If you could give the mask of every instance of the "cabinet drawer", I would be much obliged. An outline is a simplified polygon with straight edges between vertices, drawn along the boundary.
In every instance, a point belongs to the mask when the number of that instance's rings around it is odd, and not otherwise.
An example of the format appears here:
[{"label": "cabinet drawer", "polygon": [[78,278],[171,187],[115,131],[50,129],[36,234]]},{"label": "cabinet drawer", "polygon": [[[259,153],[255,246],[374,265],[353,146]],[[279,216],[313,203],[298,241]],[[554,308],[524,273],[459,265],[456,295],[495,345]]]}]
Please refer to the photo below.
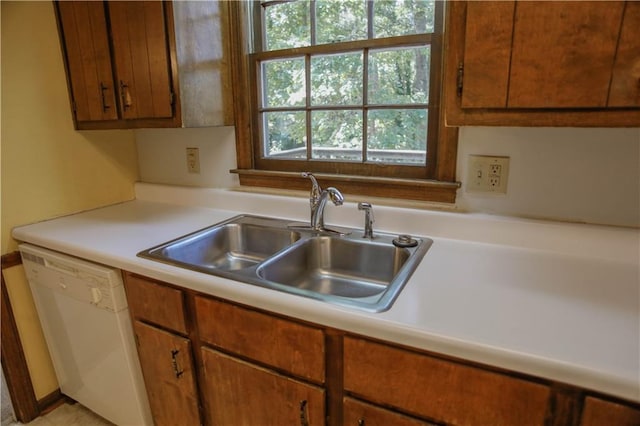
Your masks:
[{"label": "cabinet drawer", "polygon": [[137,276],[127,273],[125,276],[125,286],[129,308],[134,318],[149,322],[178,332],[183,334],[187,334],[187,329],[184,309],[183,292]]},{"label": "cabinet drawer", "polygon": [[325,424],[325,393],[324,389],[295,380],[266,369],[207,348],[201,348],[204,376],[204,392],[209,412],[209,421],[216,425],[298,425],[319,426]]},{"label": "cabinet drawer", "polygon": [[640,409],[591,397],[586,397],[582,418],[580,425],[585,426],[613,425],[620,426],[640,426]]},{"label": "cabinet drawer", "polygon": [[324,334],[322,330],[208,298],[196,297],[195,302],[199,334],[201,340],[215,346],[286,371],[297,376],[319,383],[324,383],[325,375],[325,349]]},{"label": "cabinet drawer", "polygon": [[360,425],[367,426],[386,426],[390,425],[397,426],[434,426],[434,424],[422,421],[385,409],[368,404],[346,396],[343,400],[343,424],[346,426],[356,426]]},{"label": "cabinet drawer", "polygon": [[460,426],[476,424],[507,425],[543,425],[550,390],[546,386],[469,366],[439,359],[403,349],[352,337],[344,337],[344,386],[347,391],[376,403],[391,405],[412,414],[423,416],[438,421],[455,424]]}]

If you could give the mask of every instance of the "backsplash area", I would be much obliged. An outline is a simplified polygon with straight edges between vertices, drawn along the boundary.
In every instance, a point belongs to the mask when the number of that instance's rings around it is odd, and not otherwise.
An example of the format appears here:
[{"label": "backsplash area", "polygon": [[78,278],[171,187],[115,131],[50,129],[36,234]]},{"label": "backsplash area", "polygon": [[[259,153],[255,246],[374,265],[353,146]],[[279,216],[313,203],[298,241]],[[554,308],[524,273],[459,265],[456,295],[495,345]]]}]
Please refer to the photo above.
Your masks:
[{"label": "backsplash area", "polygon": [[[458,193],[456,206],[459,211],[479,212],[503,215],[622,226],[640,227],[640,128],[549,128],[465,127],[460,129],[457,174],[462,186]],[[234,127],[215,127],[190,129],[148,129],[135,131],[138,150],[140,176],[143,182],[219,188],[238,186],[237,176],[228,172],[236,167]],[[469,155],[490,155],[511,157],[507,194],[483,194],[466,192],[467,161]],[[200,174],[187,173],[186,147],[199,147]]]},{"label": "backsplash area", "polygon": [[[458,191],[457,204],[461,210],[506,215],[623,226],[640,227],[640,128],[582,128],[462,127],[460,131],[458,153],[457,176],[464,186]],[[510,168],[506,195],[479,194],[466,191],[465,182],[468,155],[510,156]]]}]

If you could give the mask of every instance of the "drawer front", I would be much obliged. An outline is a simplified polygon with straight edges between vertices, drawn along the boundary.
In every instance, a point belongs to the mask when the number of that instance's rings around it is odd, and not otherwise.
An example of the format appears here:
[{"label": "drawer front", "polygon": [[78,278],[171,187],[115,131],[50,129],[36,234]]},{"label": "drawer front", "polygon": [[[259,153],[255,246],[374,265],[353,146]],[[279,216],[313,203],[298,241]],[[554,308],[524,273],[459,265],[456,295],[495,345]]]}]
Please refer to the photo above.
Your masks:
[{"label": "drawer front", "polygon": [[187,334],[187,329],[185,317],[183,292],[143,278],[126,273],[125,276],[125,286],[129,308],[134,318],[161,326],[178,332],[183,334]]},{"label": "drawer front", "polygon": [[293,322],[212,299],[196,296],[195,301],[199,335],[202,341],[234,353],[266,364],[273,367],[282,369],[294,375],[319,383],[324,383],[325,375],[325,347],[324,334],[322,330]]},{"label": "drawer front", "polygon": [[543,425],[550,392],[549,388],[543,385],[476,368],[357,338],[344,337],[344,386],[347,391],[378,404],[391,405],[409,413],[460,426],[477,424],[506,425]]},{"label": "drawer front", "polygon": [[591,397],[586,397],[584,407],[581,423],[581,426],[598,426],[605,425],[628,426],[640,426],[640,409],[637,407],[633,407],[615,403]]},{"label": "drawer front", "polygon": [[396,426],[435,426],[434,424],[415,419],[386,409],[362,402],[352,398],[346,397],[343,400],[343,424],[346,426],[387,426],[391,425]]}]

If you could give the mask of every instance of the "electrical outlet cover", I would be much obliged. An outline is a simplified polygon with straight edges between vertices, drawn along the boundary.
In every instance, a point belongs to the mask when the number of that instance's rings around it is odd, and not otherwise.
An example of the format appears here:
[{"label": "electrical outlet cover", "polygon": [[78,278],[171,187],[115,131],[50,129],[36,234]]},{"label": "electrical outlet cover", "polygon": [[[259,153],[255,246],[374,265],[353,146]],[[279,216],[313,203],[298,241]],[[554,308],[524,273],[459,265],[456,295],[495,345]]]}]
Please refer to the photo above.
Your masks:
[{"label": "electrical outlet cover", "polygon": [[466,188],[466,192],[483,192],[499,194],[506,194],[509,169],[509,157],[476,155],[469,155],[468,164]]}]

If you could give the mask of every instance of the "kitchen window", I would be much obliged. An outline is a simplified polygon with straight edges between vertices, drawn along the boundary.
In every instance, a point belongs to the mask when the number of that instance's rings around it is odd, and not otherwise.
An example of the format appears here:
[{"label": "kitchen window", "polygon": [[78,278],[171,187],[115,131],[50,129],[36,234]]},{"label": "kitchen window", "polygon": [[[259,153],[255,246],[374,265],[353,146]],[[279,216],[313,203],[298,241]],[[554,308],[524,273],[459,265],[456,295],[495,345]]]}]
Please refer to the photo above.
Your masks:
[{"label": "kitchen window", "polygon": [[308,182],[292,183],[302,170],[314,172],[322,183],[334,185],[344,192],[380,196],[442,201],[451,201],[455,194],[455,161],[442,156],[455,147],[457,132],[444,128],[439,106],[441,97],[442,31],[444,24],[444,2],[432,0],[278,0],[249,2],[237,5],[236,16],[245,26],[238,25],[236,33],[241,35],[239,47],[246,52],[237,56],[247,77],[236,75],[236,101],[238,153],[238,172],[242,184],[291,188],[307,188]]}]

